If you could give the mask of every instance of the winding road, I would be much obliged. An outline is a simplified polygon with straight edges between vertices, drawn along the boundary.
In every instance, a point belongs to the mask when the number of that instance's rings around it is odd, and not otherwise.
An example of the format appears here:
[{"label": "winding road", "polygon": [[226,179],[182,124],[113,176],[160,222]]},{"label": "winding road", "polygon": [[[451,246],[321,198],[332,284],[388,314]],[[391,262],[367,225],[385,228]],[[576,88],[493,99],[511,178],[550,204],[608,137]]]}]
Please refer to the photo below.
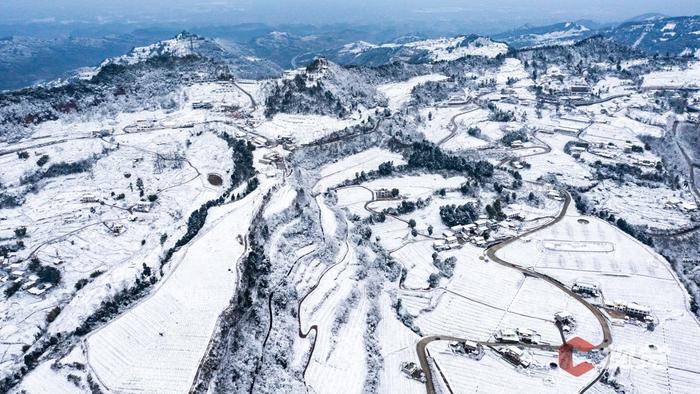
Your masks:
[{"label": "winding road", "polygon": [[442,139],[436,144],[441,147],[442,145],[451,139],[457,134],[458,130],[458,126],[456,123],[456,118],[465,114],[473,112],[480,109],[480,107],[476,107],[471,109],[457,113],[451,118],[448,125],[448,129],[450,132],[450,134]]}]

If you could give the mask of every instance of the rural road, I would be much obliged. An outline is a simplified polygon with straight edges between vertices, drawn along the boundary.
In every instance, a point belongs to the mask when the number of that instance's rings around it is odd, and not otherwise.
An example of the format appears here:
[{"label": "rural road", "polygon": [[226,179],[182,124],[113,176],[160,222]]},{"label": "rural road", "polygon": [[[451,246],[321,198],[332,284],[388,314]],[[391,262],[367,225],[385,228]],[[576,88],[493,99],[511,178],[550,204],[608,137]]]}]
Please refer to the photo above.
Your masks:
[{"label": "rural road", "polygon": [[257,108],[257,104],[255,100],[251,94],[245,90],[238,84],[236,82],[232,82],[232,84],[242,92],[250,99],[253,110],[254,112]]},{"label": "rural road", "polygon": [[448,127],[450,134],[442,139],[437,143],[437,147],[442,145],[454,137],[458,131],[458,127],[456,123],[456,118],[465,114],[473,112],[481,108],[480,107],[476,107],[469,110],[463,111],[456,114],[451,118],[449,122]]}]

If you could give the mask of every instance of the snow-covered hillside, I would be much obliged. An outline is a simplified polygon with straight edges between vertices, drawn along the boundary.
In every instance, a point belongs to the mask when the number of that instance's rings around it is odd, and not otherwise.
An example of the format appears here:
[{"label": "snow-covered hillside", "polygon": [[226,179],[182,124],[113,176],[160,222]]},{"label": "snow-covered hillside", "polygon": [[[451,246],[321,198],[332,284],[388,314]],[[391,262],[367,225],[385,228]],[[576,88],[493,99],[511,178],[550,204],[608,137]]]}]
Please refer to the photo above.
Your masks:
[{"label": "snow-covered hillside", "polygon": [[268,60],[256,57],[247,49],[239,45],[220,39],[209,39],[190,33],[184,32],[171,39],[158,42],[147,46],[134,48],[127,54],[106,60],[102,63],[101,67],[111,64],[124,65],[131,65],[161,56],[185,57],[190,56],[196,56],[219,62],[229,67],[234,74],[242,78],[256,78],[276,76],[281,73],[280,67]]},{"label": "snow-covered hillside", "polygon": [[496,42],[487,37],[471,36],[460,36],[453,38],[446,38],[418,41],[404,44],[405,47],[426,51],[433,61],[449,61],[468,56],[480,56],[490,58],[507,53],[508,45],[501,42]]},{"label": "snow-covered hillside", "polygon": [[700,46],[700,16],[690,16],[686,17],[655,18],[625,23],[613,29],[605,34],[618,41],[652,54],[683,56],[693,56],[698,57]]},{"label": "snow-covered hillside", "polygon": [[493,36],[497,39],[502,40],[517,48],[545,46],[552,45],[565,45],[570,44],[588,37],[596,33],[595,29],[589,28],[582,22],[566,22],[546,26],[536,27],[527,26],[508,32]]}]

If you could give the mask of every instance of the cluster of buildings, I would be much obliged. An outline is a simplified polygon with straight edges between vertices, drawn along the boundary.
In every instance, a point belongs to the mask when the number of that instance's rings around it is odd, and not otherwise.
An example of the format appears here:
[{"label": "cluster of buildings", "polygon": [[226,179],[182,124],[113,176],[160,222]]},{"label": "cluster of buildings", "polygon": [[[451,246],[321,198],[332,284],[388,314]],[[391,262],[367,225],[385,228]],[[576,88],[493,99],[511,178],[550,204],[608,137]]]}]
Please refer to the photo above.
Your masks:
[{"label": "cluster of buildings", "polygon": [[394,199],[397,195],[398,197],[398,189],[396,189],[397,191],[395,196],[391,189],[384,188],[380,188],[374,192],[376,201],[377,200],[389,200]]},{"label": "cluster of buildings", "polygon": [[510,164],[514,169],[519,170],[524,168],[524,164],[521,161],[517,160],[513,160]]},{"label": "cluster of buildings", "polygon": [[652,311],[650,307],[633,302],[615,301],[606,302],[606,307],[613,310],[624,313],[627,317],[634,318],[647,322],[653,321]]},{"label": "cluster of buildings", "polygon": [[664,205],[666,209],[676,209],[686,213],[695,211],[699,208],[696,203],[691,201],[684,201],[678,198],[673,197],[667,200]]},{"label": "cluster of buildings", "polygon": [[566,135],[571,136],[576,136],[581,132],[582,128],[563,125],[556,125],[550,128],[546,128],[538,129],[538,132],[551,135],[557,133]]},{"label": "cluster of buildings", "polygon": [[451,227],[450,230],[445,230],[442,234],[445,240],[438,240],[433,243],[433,249],[439,251],[459,248],[463,244],[469,242],[477,246],[484,246],[486,243],[486,236],[496,227],[496,222],[490,219],[482,218],[466,225],[459,225]]},{"label": "cluster of buildings", "polygon": [[541,343],[541,335],[535,331],[530,329],[526,329],[520,328],[514,329],[508,328],[499,330],[494,333],[494,338],[497,342],[506,343],[518,343],[537,344]]},{"label": "cluster of buildings", "polygon": [[97,196],[91,195],[85,195],[80,198],[80,202],[83,203],[98,203],[101,201],[100,200]]},{"label": "cluster of buildings", "polygon": [[282,159],[279,153],[275,151],[271,151],[265,154],[264,153],[263,158],[262,158],[258,160],[261,164],[270,165],[271,165],[278,162],[282,160]]},{"label": "cluster of buildings", "polygon": [[135,130],[139,131],[143,131],[153,129],[157,127],[158,127],[158,121],[154,119],[150,120],[145,120],[141,119],[136,121],[134,126]]},{"label": "cluster of buildings", "polygon": [[152,209],[153,204],[149,202],[137,202],[137,203],[133,205],[130,209],[130,211],[134,212],[147,213]]},{"label": "cluster of buildings", "polygon": [[192,109],[201,109],[208,110],[213,108],[213,104],[210,102],[201,101],[199,102],[193,102],[192,105]]},{"label": "cluster of buildings", "polygon": [[601,290],[598,284],[587,281],[579,280],[574,283],[571,290],[576,293],[588,296],[595,297],[599,297],[601,294]]},{"label": "cluster of buildings", "polygon": [[258,159],[260,163],[265,165],[270,166],[264,173],[266,177],[271,178],[277,176],[277,168],[281,168],[284,169],[284,161],[282,157],[279,152],[274,151],[270,151],[264,154],[262,159]]},{"label": "cluster of buildings", "polygon": [[592,98],[593,94],[591,87],[587,83],[583,77],[576,77],[566,76],[557,70],[553,70],[540,77],[542,90],[542,95],[544,100],[550,102],[557,102],[561,99],[572,102],[576,102],[586,100]]},{"label": "cluster of buildings", "polygon": [[560,191],[559,191],[555,189],[550,189],[546,194],[547,197],[553,200],[558,201],[563,201],[564,199]]},{"label": "cluster of buildings", "polygon": [[[19,289],[24,290],[28,293],[37,296],[41,295],[52,287],[52,284],[48,283],[41,283],[38,276],[27,272],[24,267],[22,262],[19,257],[13,254],[9,254],[5,257],[0,257],[0,284],[20,285]],[[62,260],[57,259],[53,264],[61,264]]]},{"label": "cluster of buildings", "polygon": [[441,251],[460,248],[464,243],[470,243],[476,246],[481,247],[486,246],[488,239],[503,239],[505,235],[500,236],[499,229],[511,230],[516,228],[516,224],[511,220],[520,218],[520,214],[514,214],[507,219],[500,222],[483,216],[469,224],[452,226],[450,229],[442,232],[443,239],[433,242],[433,249],[437,251]]},{"label": "cluster of buildings", "polygon": [[454,341],[449,343],[449,348],[454,354],[471,356],[476,358],[480,358],[484,355],[484,350],[482,345],[476,342],[472,341]]},{"label": "cluster of buildings", "polygon": [[615,160],[626,159],[627,163],[633,165],[641,167],[652,168],[657,167],[657,161],[647,156],[641,155],[640,147],[628,142],[623,144],[624,146],[620,147],[614,143],[600,143],[576,142],[574,145],[568,148],[572,157],[579,159],[582,153],[586,152],[599,157],[610,160]]},{"label": "cluster of buildings", "polygon": [[217,112],[230,114],[233,118],[241,118],[245,115],[239,110],[241,110],[240,106],[233,104],[219,104],[215,109],[213,103],[208,101],[198,101],[191,103],[192,109],[199,110],[213,110]]},{"label": "cluster of buildings", "polygon": [[112,235],[117,236],[118,236],[126,232],[126,226],[120,223],[103,222],[106,228],[110,231]]},{"label": "cluster of buildings", "polygon": [[249,131],[239,130],[235,132],[236,139],[237,138],[245,139],[257,148],[265,147],[268,146],[268,141],[261,136],[257,136]]},{"label": "cluster of buildings", "polygon": [[510,143],[510,147],[516,149],[525,147],[524,146],[524,144],[522,140],[515,140]]},{"label": "cluster of buildings", "polygon": [[401,366],[401,370],[407,377],[411,379],[416,380],[424,384],[426,380],[424,371],[414,362],[402,362]]},{"label": "cluster of buildings", "polygon": [[111,129],[107,129],[93,130],[91,133],[92,137],[98,137],[96,138],[102,137],[106,137],[111,135],[114,133],[114,129],[113,128]]},{"label": "cluster of buildings", "polygon": [[281,136],[277,138],[277,144],[282,146],[285,150],[290,151],[294,151],[297,147],[297,142],[295,138],[293,136],[289,135],[284,135],[286,136]]},{"label": "cluster of buildings", "polygon": [[[129,208],[129,211],[133,212],[146,213],[150,212],[153,206],[152,202],[141,201],[136,203]],[[80,202],[86,204],[101,203],[101,199],[94,195],[85,195],[80,198]]]},{"label": "cluster of buildings", "polygon": [[532,363],[532,358],[530,354],[523,349],[513,345],[498,347],[496,350],[503,358],[510,362],[517,367],[518,366],[525,368],[529,367]]}]

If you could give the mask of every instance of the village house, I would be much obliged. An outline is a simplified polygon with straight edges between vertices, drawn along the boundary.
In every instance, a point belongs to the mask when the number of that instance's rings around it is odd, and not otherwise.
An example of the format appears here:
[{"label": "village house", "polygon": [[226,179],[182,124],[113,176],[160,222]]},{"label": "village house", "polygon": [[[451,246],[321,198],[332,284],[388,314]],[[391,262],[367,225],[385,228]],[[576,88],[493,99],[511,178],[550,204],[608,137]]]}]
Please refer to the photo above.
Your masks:
[{"label": "village house", "polygon": [[521,366],[527,368],[531,363],[526,359],[526,355],[524,350],[519,348],[515,346],[506,346],[498,348],[498,352],[507,360],[517,366]]},{"label": "village house", "polygon": [[385,188],[381,188],[375,191],[375,196],[377,200],[382,200],[393,199],[391,190]]},{"label": "village house", "polygon": [[600,290],[597,284],[585,281],[576,281],[572,287],[572,291],[581,294],[589,295],[595,297],[600,296]]}]

